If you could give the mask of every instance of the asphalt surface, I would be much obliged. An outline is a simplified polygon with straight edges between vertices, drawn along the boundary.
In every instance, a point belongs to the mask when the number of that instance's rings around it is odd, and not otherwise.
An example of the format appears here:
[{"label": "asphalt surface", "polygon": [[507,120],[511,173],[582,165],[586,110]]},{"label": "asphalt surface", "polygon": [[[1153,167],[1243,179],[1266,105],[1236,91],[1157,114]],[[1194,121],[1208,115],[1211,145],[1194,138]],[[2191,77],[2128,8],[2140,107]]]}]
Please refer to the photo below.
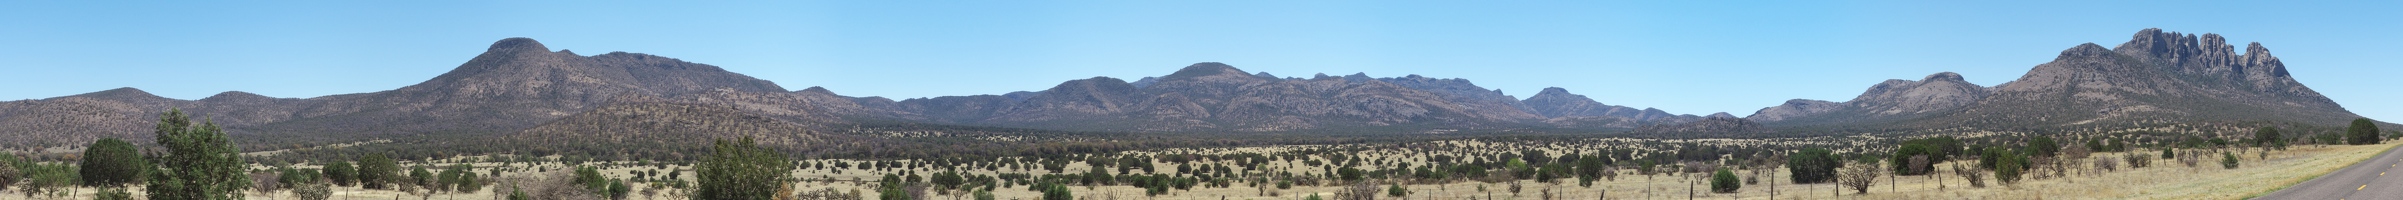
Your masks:
[{"label": "asphalt surface", "polygon": [[2399,153],[2403,148],[2397,148],[2383,152],[2372,158],[2341,169],[2256,198],[2254,199],[2275,199],[2340,200],[2403,199],[2403,167],[2397,167],[2403,163],[2403,153]]}]

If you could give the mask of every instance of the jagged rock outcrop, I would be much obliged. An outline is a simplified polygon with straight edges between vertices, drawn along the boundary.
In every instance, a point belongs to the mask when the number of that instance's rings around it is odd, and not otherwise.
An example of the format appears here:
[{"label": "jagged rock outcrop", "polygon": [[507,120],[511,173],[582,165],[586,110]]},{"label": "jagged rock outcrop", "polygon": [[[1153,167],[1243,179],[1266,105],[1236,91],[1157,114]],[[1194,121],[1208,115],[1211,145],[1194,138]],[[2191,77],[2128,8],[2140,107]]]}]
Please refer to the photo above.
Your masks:
[{"label": "jagged rock outcrop", "polygon": [[2259,121],[2333,125],[2358,116],[2293,80],[2281,62],[2258,43],[2248,44],[2245,54],[2239,54],[2218,34],[2192,35],[2147,28],[2136,33],[2131,40],[2111,49],[2090,42],[2061,51],[2055,60],[2034,67],[2017,80],[1986,89],[1960,81],[1958,74],[1940,73],[1918,81],[1892,80],[1878,85],[1839,108],[1812,101],[1793,101],[1755,113],[1750,119],[1782,125],[1828,125],[1927,128],[1971,127],[2013,129],[2107,124],[2115,126],[2202,121]]}]

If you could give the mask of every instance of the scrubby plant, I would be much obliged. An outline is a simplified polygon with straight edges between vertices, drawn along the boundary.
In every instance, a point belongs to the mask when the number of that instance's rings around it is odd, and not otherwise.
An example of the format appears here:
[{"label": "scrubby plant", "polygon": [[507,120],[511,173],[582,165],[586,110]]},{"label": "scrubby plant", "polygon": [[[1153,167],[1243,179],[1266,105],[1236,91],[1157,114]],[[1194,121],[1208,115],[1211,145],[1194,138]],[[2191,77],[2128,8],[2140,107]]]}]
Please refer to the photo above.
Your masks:
[{"label": "scrubby plant", "polygon": [[298,185],[293,188],[292,191],[294,195],[302,200],[324,200],[329,198],[332,194],[329,185],[322,183],[305,183],[307,184]]},{"label": "scrubby plant", "polygon": [[2131,153],[2123,156],[2123,160],[2127,162],[2126,164],[2131,168],[2142,168],[2149,167],[2152,156],[2147,154],[2141,153]]},{"label": "scrubby plant", "polygon": [[2233,169],[2238,167],[2239,163],[2238,158],[2231,153],[2223,152],[2223,159],[2221,160],[2221,164],[2224,169]]},{"label": "scrubby plant", "polygon": [[93,199],[96,200],[134,200],[133,195],[122,188],[114,187],[107,187],[95,193]]},{"label": "scrubby plant", "polygon": [[1867,189],[1874,184],[1876,180],[1886,169],[1878,169],[1879,165],[1872,163],[1862,163],[1860,166],[1846,167],[1838,177],[1838,183],[1843,186],[1854,189],[1857,194],[1865,194]]},{"label": "scrubby plant", "polygon": [[2004,184],[2016,183],[2021,177],[2023,171],[2026,167],[2025,162],[2021,161],[2027,158],[2014,154],[2005,154],[1997,159],[1994,171],[1997,181]]}]

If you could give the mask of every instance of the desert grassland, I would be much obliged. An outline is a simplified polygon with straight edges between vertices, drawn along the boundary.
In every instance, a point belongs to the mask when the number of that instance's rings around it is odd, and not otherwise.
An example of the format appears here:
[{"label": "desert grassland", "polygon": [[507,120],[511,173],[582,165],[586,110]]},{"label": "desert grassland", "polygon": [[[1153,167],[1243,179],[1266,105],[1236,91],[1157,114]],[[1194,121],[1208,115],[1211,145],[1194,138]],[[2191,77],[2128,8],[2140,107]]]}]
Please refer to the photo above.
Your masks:
[{"label": "desert grassland", "polygon": [[[1598,181],[1591,187],[1578,186],[1573,178],[1563,178],[1552,184],[1522,179],[1519,192],[1510,192],[1511,182],[1486,183],[1467,179],[1433,182],[1399,182],[1413,193],[1401,198],[1385,196],[1384,188],[1396,182],[1374,181],[1379,199],[1543,199],[1548,192],[1552,199],[1683,199],[1689,197],[1703,199],[1770,199],[1771,183],[1775,183],[1776,199],[2236,199],[2270,192],[2355,163],[2403,143],[2391,142],[2380,145],[2300,145],[2289,150],[2271,151],[2265,161],[2254,151],[2237,151],[2243,166],[2236,169],[2220,169],[2216,152],[2192,168],[2170,159],[2156,159],[2148,168],[2122,168],[2112,172],[2090,172],[2093,157],[2065,173],[2066,177],[2027,179],[2010,185],[1995,183],[1990,171],[1984,171],[1988,187],[1976,188],[1950,170],[1953,163],[1974,164],[1974,159],[1937,164],[1935,176],[1880,177],[1867,194],[1857,194],[1829,183],[1791,185],[1788,172],[1781,167],[1764,176],[1751,176],[1753,169],[1730,166],[1739,177],[1758,178],[1761,183],[1746,185],[1736,193],[1710,193],[1703,173],[1644,176],[1624,167],[1614,180]],[[1163,196],[1145,196],[1142,188],[1130,186],[1069,186],[1078,199],[1300,199],[1311,194],[1334,199],[1334,193],[1350,186],[1326,181],[1319,185],[1296,184],[1291,189],[1275,189],[1270,182],[1264,190],[1239,181],[1226,188],[1196,186],[1189,190],[1174,190]],[[1388,163],[1423,163],[1430,154],[1492,154],[1538,148],[1555,153],[1592,149],[1584,146],[1527,146],[1469,141],[1448,141],[1464,148],[1422,151],[1405,148],[1370,148],[1344,154],[1363,158],[1362,168],[1374,169]],[[804,181],[792,184],[796,192],[830,190],[842,193],[858,192],[865,198],[876,198],[875,181],[885,174],[908,170],[922,175],[941,171],[927,168],[862,170],[855,167],[837,170],[797,169],[791,175]],[[480,191],[420,195],[388,190],[366,190],[356,187],[335,187],[333,199],[496,199],[495,192],[506,192],[507,185],[491,185]],[[1123,153],[1133,155],[1171,155],[1181,153],[1273,153],[1321,147],[1315,146],[1270,146],[1260,147],[1142,151]],[[654,165],[635,166],[627,162],[586,164],[602,166],[604,175],[624,179],[641,170],[682,170],[680,178],[690,182],[694,176],[690,166],[672,165],[662,169]],[[573,168],[554,162],[531,164],[521,162],[511,165],[501,178],[524,178]],[[1325,173],[1319,168],[1291,159],[1262,164],[1264,169],[1314,175]],[[28,196],[15,189],[0,195],[0,199],[90,199],[97,188],[83,187],[70,196]],[[995,189],[997,199],[1037,199],[1041,195],[1020,184]],[[974,174],[1022,173],[1039,174],[1048,172],[1038,168],[1018,169],[1009,166],[993,172],[980,167],[965,171]],[[294,199],[289,190],[268,194],[247,191],[250,199]],[[669,189],[647,197],[638,192],[627,199],[682,199],[669,196],[680,192]],[[965,193],[929,191],[927,199],[968,199]],[[1070,162],[1063,173],[1080,173],[1092,167],[1080,162]],[[1175,173],[1175,163],[1154,162],[1160,173]],[[473,163],[480,175],[501,163]],[[2118,159],[2126,153],[2096,153],[2093,158]],[[1687,142],[1796,142],[1773,141],[1700,140]],[[428,168],[454,164],[438,160]],[[2157,156],[2158,150],[2138,149],[2143,153]],[[639,192],[648,185],[629,182]],[[417,162],[403,161],[404,172]],[[1232,161],[1195,162],[1231,165]],[[862,160],[820,160],[803,161],[847,161],[856,163]],[[139,187],[128,190],[140,197]],[[298,168],[317,168],[309,164]]]}]

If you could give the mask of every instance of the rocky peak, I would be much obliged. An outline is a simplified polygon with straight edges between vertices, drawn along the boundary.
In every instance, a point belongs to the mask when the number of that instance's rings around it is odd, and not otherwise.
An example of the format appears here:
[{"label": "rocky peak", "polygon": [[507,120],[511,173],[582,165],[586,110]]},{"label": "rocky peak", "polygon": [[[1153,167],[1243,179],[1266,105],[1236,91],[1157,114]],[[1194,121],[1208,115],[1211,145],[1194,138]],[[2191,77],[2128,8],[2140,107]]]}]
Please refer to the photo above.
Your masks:
[{"label": "rocky peak", "polygon": [[1732,114],[1725,112],[1718,112],[1705,116],[1707,118],[1739,118],[1737,117],[1732,115]]},{"label": "rocky peak", "polygon": [[2118,53],[2093,43],[2085,43],[2063,51],[2062,51],[2056,60],[2064,60],[2078,58],[2085,58],[2109,56],[2118,54]]},{"label": "rocky peak", "polygon": [[1222,76],[1238,76],[1251,77],[1250,74],[1229,65],[1217,62],[1202,62],[1190,65],[1162,78],[1163,79],[1188,79],[1201,77]]},{"label": "rocky peak", "polygon": [[519,37],[513,37],[497,41],[488,48],[487,52],[549,52],[548,48],[541,43],[531,38]]},{"label": "rocky peak", "polygon": [[1934,82],[1938,81],[1961,82],[1966,82],[1963,76],[1957,73],[1951,72],[1939,72],[1941,73],[1932,74],[1927,76],[1923,78],[1920,82]]}]

